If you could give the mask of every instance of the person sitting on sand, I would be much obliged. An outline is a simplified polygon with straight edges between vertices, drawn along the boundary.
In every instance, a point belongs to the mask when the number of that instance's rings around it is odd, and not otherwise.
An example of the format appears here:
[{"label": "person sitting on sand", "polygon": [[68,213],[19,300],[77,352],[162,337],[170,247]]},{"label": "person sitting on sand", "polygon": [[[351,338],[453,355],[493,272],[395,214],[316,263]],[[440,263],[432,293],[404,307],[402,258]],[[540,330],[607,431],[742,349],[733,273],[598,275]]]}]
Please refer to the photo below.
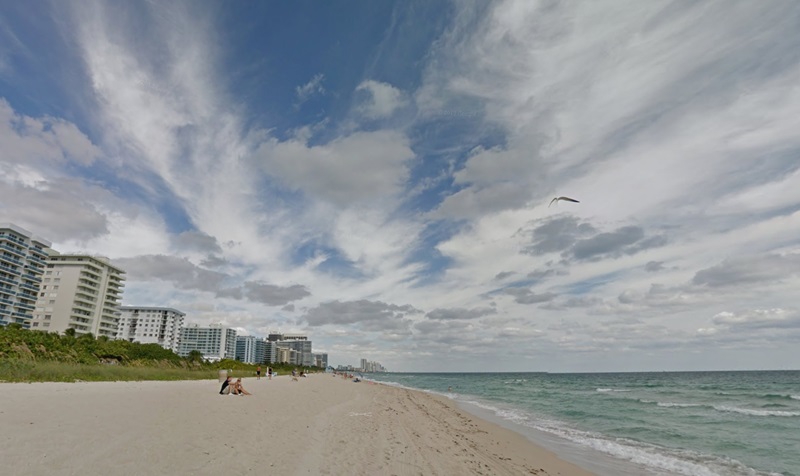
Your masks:
[{"label": "person sitting on sand", "polygon": [[242,396],[247,395],[251,395],[251,393],[250,393],[244,389],[241,380],[241,378],[238,378],[234,384],[234,388],[233,392],[235,392],[234,394]]},{"label": "person sitting on sand", "polygon": [[223,383],[219,392],[221,395],[230,393],[231,389],[232,379],[232,377],[227,377]]}]

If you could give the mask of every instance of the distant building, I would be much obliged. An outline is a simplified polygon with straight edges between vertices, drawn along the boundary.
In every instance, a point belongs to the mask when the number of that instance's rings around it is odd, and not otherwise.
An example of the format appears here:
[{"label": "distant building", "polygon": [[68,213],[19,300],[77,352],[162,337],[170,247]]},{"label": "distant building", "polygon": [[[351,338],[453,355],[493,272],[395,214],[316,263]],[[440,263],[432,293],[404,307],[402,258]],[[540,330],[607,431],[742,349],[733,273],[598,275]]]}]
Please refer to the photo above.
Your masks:
[{"label": "distant building", "polygon": [[120,319],[116,335],[116,339],[126,340],[131,342],[146,343],[155,343],[165,348],[177,353],[180,340],[180,331],[184,323],[185,313],[172,308],[156,307],[122,306],[120,310]]},{"label": "distant building", "polygon": [[10,223],[1,223],[0,228],[0,325],[15,323],[21,324],[25,328],[30,328],[36,301],[50,248],[51,242],[35,236],[26,230]]},{"label": "distant building", "polygon": [[265,355],[264,362],[269,364],[270,363],[274,363],[279,362],[278,357],[277,350],[278,352],[277,342],[267,340],[264,344],[265,348]]},{"label": "distant building", "polygon": [[317,367],[323,368],[323,369],[328,367],[328,354],[326,353],[314,353],[313,356],[314,361],[314,365]]},{"label": "distant building", "polygon": [[293,365],[301,365],[298,357],[299,353],[295,350],[291,348],[283,346],[277,348],[277,362],[282,363]]},{"label": "distant building", "polygon": [[266,340],[262,338],[257,338],[255,344],[255,362],[253,363],[260,364],[267,363],[267,348],[268,344]]},{"label": "distant building", "polygon": [[307,340],[281,340],[275,344],[277,344],[278,349],[287,348],[296,352],[296,355],[293,361],[280,361],[302,366],[314,366],[314,361],[312,351],[312,342]]},{"label": "distant building", "polygon": [[204,360],[217,361],[224,359],[235,359],[236,351],[236,331],[231,328],[224,327],[218,324],[213,324],[207,327],[201,327],[196,324],[192,324],[181,329],[178,353],[181,357],[186,357],[194,350],[200,351],[203,355]]},{"label": "distant building", "polygon": [[120,316],[119,305],[124,284],[124,270],[111,264],[108,258],[81,254],[59,254],[53,251],[46,261],[46,267],[31,324],[32,328],[62,333],[71,328],[78,334],[90,333],[99,336],[116,337]]},{"label": "distant building", "polygon": [[361,365],[360,370],[363,372],[373,373],[376,372],[385,372],[386,370],[380,363],[372,361],[367,360],[362,358],[361,361]]},{"label": "distant building", "polygon": [[[235,356],[236,360],[246,363],[252,364],[259,363],[263,363],[263,340],[254,336],[236,336],[236,352]],[[262,350],[261,355],[259,355],[258,348],[258,343],[262,342]]]}]

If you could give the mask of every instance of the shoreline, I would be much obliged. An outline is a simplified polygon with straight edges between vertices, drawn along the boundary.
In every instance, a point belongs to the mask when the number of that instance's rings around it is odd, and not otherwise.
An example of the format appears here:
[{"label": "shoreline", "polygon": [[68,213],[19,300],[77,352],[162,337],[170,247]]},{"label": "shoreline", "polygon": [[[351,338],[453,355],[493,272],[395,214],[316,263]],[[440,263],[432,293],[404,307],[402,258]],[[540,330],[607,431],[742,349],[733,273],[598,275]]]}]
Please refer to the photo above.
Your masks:
[{"label": "shoreline", "polygon": [[363,381],[357,383],[327,374],[315,374],[295,382],[289,377],[243,379],[244,385],[254,396],[221,396],[217,380],[162,382],[12,383],[0,384],[0,426],[7,429],[0,446],[5,464],[12,475],[61,474],[241,474],[260,470],[284,474],[442,474],[521,474],[583,476],[592,474],[516,432],[470,413],[448,398],[424,392]]}]

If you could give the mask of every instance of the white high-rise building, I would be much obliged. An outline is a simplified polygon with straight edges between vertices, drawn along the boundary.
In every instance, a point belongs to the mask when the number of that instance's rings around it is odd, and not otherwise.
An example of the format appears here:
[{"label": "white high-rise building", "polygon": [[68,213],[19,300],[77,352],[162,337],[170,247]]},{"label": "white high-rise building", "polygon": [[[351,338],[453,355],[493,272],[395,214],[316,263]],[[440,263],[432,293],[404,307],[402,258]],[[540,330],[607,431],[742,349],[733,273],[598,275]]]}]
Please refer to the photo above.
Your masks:
[{"label": "white high-rise building", "polygon": [[184,323],[185,313],[175,309],[162,307],[121,306],[120,310],[121,314],[116,337],[118,339],[146,344],[155,343],[165,348],[177,353],[180,340],[180,331]]},{"label": "white high-rise building", "polygon": [[58,254],[54,252],[48,257],[31,325],[34,328],[62,333],[71,327],[79,334],[91,333],[98,336],[116,337],[119,318],[119,304],[124,283],[124,271],[110,263],[107,258],[87,255],[71,254]]},{"label": "white high-rise building", "polygon": [[236,349],[236,333],[235,329],[224,327],[219,324],[212,324],[207,327],[200,327],[197,323],[181,328],[180,341],[177,354],[183,357],[187,357],[191,352],[196,350],[202,353],[205,360],[216,361],[224,359],[235,359]]},{"label": "white high-rise building", "polygon": [[314,366],[314,360],[312,350],[312,341],[307,340],[306,336],[302,336],[302,339],[284,340],[276,342],[279,353],[281,348],[287,348],[297,353],[293,360],[288,362],[296,365],[309,366]]},{"label": "white high-rise building", "polygon": [[34,235],[21,227],[8,223],[1,223],[0,228],[0,325],[15,323],[21,324],[25,328],[30,328],[34,309],[51,243]]},{"label": "white high-rise building", "polygon": [[258,361],[257,354],[257,343],[259,339],[254,336],[236,336],[236,354],[235,356],[236,360],[246,363],[252,364],[257,363],[262,363],[263,359]]},{"label": "white high-rise building", "polygon": [[313,356],[314,361],[314,365],[317,367],[323,368],[324,369],[328,367],[328,354],[326,353],[314,353]]}]

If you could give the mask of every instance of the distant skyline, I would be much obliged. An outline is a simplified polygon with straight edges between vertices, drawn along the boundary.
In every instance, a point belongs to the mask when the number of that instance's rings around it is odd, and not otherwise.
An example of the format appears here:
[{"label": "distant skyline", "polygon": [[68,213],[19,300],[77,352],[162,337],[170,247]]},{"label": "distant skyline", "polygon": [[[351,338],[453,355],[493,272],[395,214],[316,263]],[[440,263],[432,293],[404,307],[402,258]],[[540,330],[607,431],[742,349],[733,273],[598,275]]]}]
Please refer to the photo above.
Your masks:
[{"label": "distant skyline", "polygon": [[[4,2],[0,18],[0,222],[11,222],[53,242],[54,250],[104,255],[128,272],[122,305],[171,307],[186,313],[189,323],[220,322],[242,334],[267,335],[271,329],[313,335],[314,351],[328,353],[333,366],[369,356],[393,371],[602,371],[800,369],[800,133],[800,3],[777,1],[456,1],[420,0],[375,2],[49,1]],[[559,195],[580,201],[548,204]]]}]

